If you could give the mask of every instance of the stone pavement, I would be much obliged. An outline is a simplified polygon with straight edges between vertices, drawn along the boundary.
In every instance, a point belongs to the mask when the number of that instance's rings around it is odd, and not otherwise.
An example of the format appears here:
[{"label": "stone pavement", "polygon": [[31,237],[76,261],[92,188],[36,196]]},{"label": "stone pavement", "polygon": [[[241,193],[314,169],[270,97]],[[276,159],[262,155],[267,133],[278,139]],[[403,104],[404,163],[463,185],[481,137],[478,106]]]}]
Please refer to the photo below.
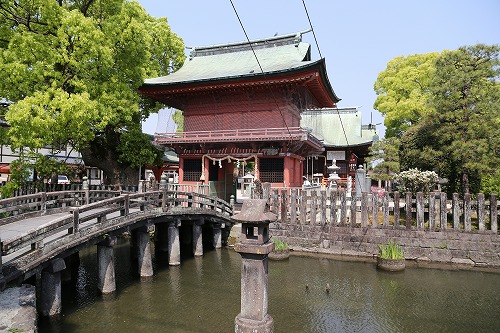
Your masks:
[{"label": "stone pavement", "polygon": [[9,333],[14,332],[33,333],[37,331],[37,317],[36,306],[35,287],[30,285],[23,285],[19,287],[8,288],[0,293],[0,333]]}]

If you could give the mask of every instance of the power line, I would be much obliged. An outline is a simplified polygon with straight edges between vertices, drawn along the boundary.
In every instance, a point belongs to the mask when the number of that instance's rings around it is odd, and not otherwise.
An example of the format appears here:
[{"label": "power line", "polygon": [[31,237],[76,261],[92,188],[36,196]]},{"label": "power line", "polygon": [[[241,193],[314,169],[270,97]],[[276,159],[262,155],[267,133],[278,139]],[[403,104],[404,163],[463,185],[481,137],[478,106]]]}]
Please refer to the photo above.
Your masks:
[{"label": "power line", "polygon": [[[254,49],[246,31],[233,2],[233,0],[229,0],[232,6],[236,16],[244,33],[247,40],[256,60],[262,74],[265,75],[264,71],[262,67]],[[276,104],[284,123],[290,138],[292,137],[290,130],[286,122],[286,120],[281,110],[280,106],[275,97],[274,92],[275,91],[271,90],[271,93],[274,100]]]},{"label": "power line", "polygon": [[319,47],[319,43],[318,43],[314,29],[306,6],[305,0],[302,0],[305,11],[313,34],[318,51],[319,54],[321,59],[323,58]]},{"label": "power line", "polygon": [[[320,58],[323,58],[320,50],[318,40],[317,40],[315,32],[306,6],[305,0],[302,0],[303,6],[309,22],[314,38],[318,51]],[[335,108],[339,117],[340,122],[346,141],[347,147],[349,147],[349,144],[345,129],[343,123],[338,107],[337,107],[335,103]]]},{"label": "power line", "polygon": [[336,107],[337,112],[340,122],[344,135],[344,136],[346,140],[347,147],[349,147],[349,144],[345,129],[340,114],[338,107],[336,105],[335,109]]}]

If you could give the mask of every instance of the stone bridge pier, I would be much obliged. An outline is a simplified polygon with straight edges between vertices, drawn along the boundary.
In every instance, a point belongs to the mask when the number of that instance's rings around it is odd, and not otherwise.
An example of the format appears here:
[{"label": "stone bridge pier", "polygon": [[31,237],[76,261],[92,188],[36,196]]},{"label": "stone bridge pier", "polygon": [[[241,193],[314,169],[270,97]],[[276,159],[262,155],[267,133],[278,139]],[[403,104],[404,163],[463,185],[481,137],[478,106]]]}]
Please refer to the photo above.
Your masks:
[{"label": "stone bridge pier", "polygon": [[53,260],[49,263],[48,267],[43,270],[41,274],[41,292],[40,311],[43,316],[53,316],[59,314],[61,311],[61,273],[66,267],[65,263],[63,259],[58,258]]},{"label": "stone bridge pier", "polygon": [[116,285],[114,263],[114,251],[113,247],[117,242],[116,236],[109,236],[104,240],[97,244],[98,274],[98,288],[102,294],[106,294],[114,292],[116,289]]},{"label": "stone bridge pier", "polygon": [[[172,221],[159,223],[155,224],[155,245],[159,251],[168,253],[169,265],[173,266],[180,265],[181,247],[188,246],[192,247],[192,254],[196,257],[204,255],[204,243],[210,244],[216,249],[222,248],[222,230],[225,226],[225,223],[215,222],[211,222],[209,225],[204,217],[200,217],[194,220],[182,221],[182,218],[176,218]],[[205,240],[204,237],[210,237]]]}]

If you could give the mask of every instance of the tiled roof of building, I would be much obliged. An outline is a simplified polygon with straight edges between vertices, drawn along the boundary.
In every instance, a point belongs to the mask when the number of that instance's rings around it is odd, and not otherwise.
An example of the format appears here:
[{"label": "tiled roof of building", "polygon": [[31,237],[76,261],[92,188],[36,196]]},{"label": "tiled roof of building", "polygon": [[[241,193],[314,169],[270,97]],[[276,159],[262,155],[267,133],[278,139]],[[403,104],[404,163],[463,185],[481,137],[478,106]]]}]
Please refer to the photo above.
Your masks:
[{"label": "tiled roof of building", "polygon": [[358,146],[372,143],[376,134],[376,130],[374,126],[362,126],[361,114],[358,108],[335,108],[308,110],[302,113],[301,124],[301,128],[309,128],[314,136],[323,141],[325,147],[335,147]]},{"label": "tiled roof of building", "polygon": [[301,41],[303,35],[299,33],[251,41],[251,45],[247,42],[243,42],[194,48],[182,67],[178,71],[166,76],[144,80],[144,86],[153,85],[166,85],[216,79],[250,77],[264,74],[279,72],[307,66],[315,62],[310,61],[310,45]]}]

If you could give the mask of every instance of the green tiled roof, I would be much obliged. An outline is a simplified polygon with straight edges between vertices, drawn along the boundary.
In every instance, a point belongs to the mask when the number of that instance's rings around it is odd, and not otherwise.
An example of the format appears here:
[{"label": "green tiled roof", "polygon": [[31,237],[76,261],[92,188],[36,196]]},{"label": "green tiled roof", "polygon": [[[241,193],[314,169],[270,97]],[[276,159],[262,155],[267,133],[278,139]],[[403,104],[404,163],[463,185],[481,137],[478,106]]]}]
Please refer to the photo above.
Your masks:
[{"label": "green tiled roof", "polygon": [[253,51],[247,42],[243,42],[205,47],[194,48],[189,58],[178,71],[167,76],[146,79],[143,85],[166,85],[220,79],[257,76],[258,75],[273,73],[304,67],[313,63],[310,59],[310,45],[301,41],[301,33],[299,33],[252,41]]},{"label": "green tiled roof", "polygon": [[357,146],[369,144],[373,142],[373,136],[377,134],[375,128],[366,129],[362,124],[361,114],[357,108],[330,108],[326,109],[308,110],[302,113],[301,123],[301,127],[311,129],[313,135],[322,140],[325,147],[334,147]]}]

